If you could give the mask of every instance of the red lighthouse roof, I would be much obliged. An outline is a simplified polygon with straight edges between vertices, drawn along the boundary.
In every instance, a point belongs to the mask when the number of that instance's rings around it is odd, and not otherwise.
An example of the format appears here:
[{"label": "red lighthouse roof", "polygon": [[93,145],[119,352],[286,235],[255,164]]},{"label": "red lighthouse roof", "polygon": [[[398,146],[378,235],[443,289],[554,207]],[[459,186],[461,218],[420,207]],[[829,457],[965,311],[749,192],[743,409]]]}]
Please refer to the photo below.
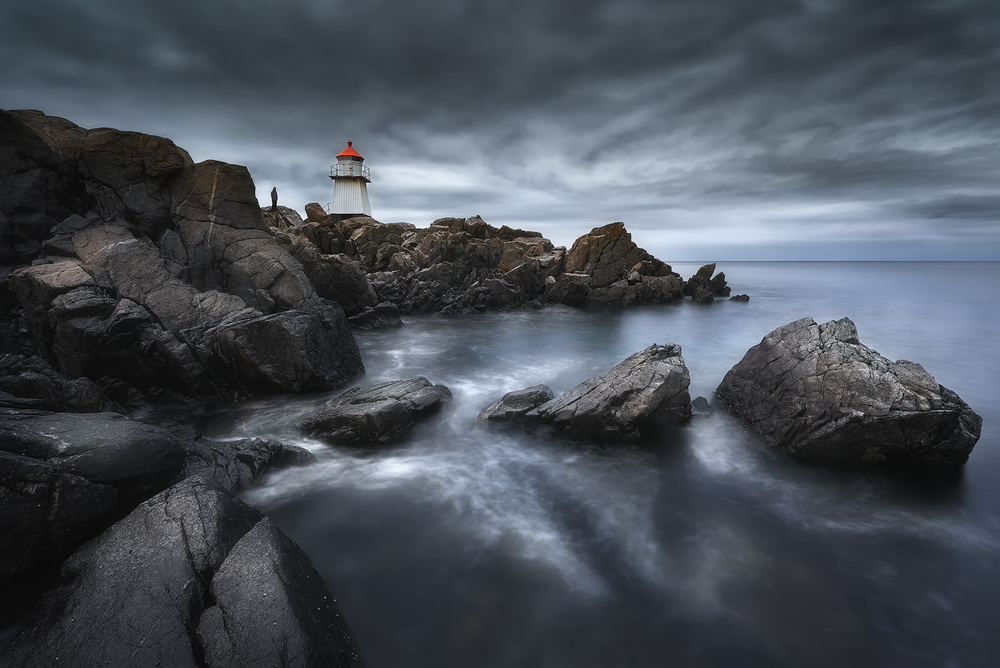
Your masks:
[{"label": "red lighthouse roof", "polygon": [[341,156],[348,156],[362,158],[362,157],[352,146],[352,141],[349,140],[347,143],[347,147],[340,152],[337,156],[338,158]]}]

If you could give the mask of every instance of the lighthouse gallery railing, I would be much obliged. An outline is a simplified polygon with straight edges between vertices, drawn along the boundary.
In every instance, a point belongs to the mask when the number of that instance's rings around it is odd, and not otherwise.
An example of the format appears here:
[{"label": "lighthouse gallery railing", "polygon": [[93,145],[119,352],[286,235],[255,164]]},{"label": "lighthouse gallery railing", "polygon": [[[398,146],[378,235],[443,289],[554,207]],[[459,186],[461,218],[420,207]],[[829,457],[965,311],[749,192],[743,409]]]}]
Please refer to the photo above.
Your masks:
[{"label": "lighthouse gallery railing", "polygon": [[370,171],[368,167],[363,165],[339,163],[331,166],[330,174],[331,178],[336,177],[360,177],[370,182]]}]

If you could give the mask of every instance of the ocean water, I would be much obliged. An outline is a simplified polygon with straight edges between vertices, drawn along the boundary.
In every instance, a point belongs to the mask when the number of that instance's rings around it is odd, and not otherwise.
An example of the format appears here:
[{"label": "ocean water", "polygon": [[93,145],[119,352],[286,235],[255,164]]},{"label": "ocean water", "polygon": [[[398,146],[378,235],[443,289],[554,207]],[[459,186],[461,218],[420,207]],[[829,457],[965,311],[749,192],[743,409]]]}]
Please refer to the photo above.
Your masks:
[{"label": "ocean water", "polygon": [[[408,317],[402,329],[356,333],[368,373],[359,385],[420,375],[451,388],[455,398],[439,415],[416,427],[403,444],[377,449],[331,447],[302,437],[295,424],[337,394],[271,398],[191,417],[196,427],[213,438],[270,437],[306,446],[320,458],[316,465],[273,473],[243,497],[268,514],[305,549],[333,591],[370,667],[418,666],[993,666],[1000,656],[1000,330],[1000,263],[730,263],[721,265],[735,291],[752,295],[749,303],[677,304],[614,311],[558,308],[464,317]],[[961,476],[949,480],[826,470],[793,463],[744,433],[736,421],[718,411],[651,445],[609,448],[476,424],[477,412],[507,391],[541,382],[562,392],[653,343],[678,342],[690,371],[692,396],[711,396],[726,371],[773,328],[805,316],[822,321],[848,316],[856,322],[861,341],[890,358],[917,361],[985,418],[982,436]],[[674,265],[686,277],[698,266]]]}]

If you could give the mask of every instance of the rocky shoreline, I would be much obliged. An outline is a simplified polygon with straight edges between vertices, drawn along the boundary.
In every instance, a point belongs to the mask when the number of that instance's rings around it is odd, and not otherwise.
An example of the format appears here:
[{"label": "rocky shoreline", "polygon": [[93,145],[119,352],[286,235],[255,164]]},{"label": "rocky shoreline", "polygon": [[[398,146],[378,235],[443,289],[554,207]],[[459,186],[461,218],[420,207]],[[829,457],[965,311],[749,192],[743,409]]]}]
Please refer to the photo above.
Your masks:
[{"label": "rocky shoreline", "polygon": [[[310,203],[304,220],[290,208],[261,209],[246,168],[214,161],[197,162],[167,139],[103,128],[88,130],[40,112],[0,110],[0,572],[0,587],[31,573],[59,574],[0,657],[13,665],[49,665],[69,655],[90,666],[106,662],[149,665],[361,665],[360,652],[334,600],[299,547],[235,494],[276,468],[310,464],[314,456],[302,449],[266,439],[214,442],[187,428],[153,426],[126,416],[150,405],[234,400],[264,394],[330,391],[343,388],[365,372],[352,329],[401,326],[400,314],[458,315],[552,305],[610,307],[731,297],[725,275],[708,264],[687,280],[635,244],[622,222],[596,227],[566,250],[534,232],[491,226],[480,218],[440,218],[426,228],[362,217],[339,220]],[[717,402],[769,445],[807,462],[954,469],[964,465],[979,435],[982,421],[961,399],[912,362],[890,362],[862,344],[849,319],[818,325],[807,318],[774,330],[728,373],[716,393]],[[621,443],[651,438],[659,430],[711,412],[705,399],[689,397],[690,376],[677,343],[654,344],[558,397],[544,384],[506,394],[480,413],[482,423],[553,429],[569,438]],[[348,390],[300,426],[307,435],[330,442],[379,447],[403,440],[417,420],[431,420],[452,397],[448,388],[421,377]]]}]

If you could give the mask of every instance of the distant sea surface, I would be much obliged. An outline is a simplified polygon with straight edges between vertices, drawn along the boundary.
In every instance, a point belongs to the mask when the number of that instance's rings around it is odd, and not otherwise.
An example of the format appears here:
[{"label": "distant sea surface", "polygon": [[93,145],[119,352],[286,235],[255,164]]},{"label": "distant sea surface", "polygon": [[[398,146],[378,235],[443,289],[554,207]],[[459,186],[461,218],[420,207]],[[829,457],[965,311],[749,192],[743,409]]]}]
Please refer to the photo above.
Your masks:
[{"label": "distant sea surface", "polygon": [[[463,317],[407,317],[402,329],[356,333],[367,371],[360,385],[422,375],[453,390],[454,401],[400,445],[368,451],[328,446],[302,438],[294,424],[337,394],[257,401],[198,417],[195,426],[212,438],[270,437],[307,446],[320,463],[272,475],[243,497],[266,512],[305,549],[335,594],[370,667],[805,666],[1000,666],[1000,263],[720,263],[735,293],[749,293],[751,302],[682,303],[617,310],[553,308]],[[792,462],[744,433],[737,421],[718,411],[681,429],[681,435],[651,446],[607,448],[476,424],[477,412],[507,391],[543,382],[559,394],[653,343],[678,342],[691,373],[691,395],[710,399],[725,373],[769,331],[806,315],[820,322],[848,316],[856,323],[861,341],[887,357],[918,362],[984,417],[983,434],[960,478],[940,482],[907,476],[829,471]],[[699,265],[684,263],[673,268],[687,278]]]}]

